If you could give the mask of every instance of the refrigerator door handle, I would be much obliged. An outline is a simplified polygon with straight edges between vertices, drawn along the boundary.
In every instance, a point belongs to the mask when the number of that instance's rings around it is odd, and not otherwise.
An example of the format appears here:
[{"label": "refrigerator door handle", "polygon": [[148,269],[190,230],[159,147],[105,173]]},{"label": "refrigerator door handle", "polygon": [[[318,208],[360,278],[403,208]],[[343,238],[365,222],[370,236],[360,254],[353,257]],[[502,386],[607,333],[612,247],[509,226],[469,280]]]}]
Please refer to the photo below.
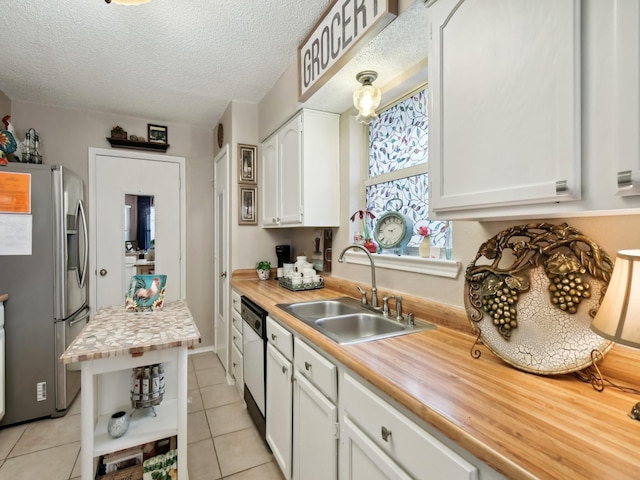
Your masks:
[{"label": "refrigerator door handle", "polygon": [[[83,236],[84,236],[82,244],[84,247],[82,267],[82,271],[78,272],[79,276],[78,281],[80,287],[84,287],[86,282],[86,276],[88,260],[88,235],[86,217],[84,208],[82,200],[78,200],[77,209],[77,214],[76,216],[78,224],[81,220],[82,226]],[[80,248],[80,242],[78,242],[78,248]]]},{"label": "refrigerator door handle", "polygon": [[87,305],[81,310],[74,319],[69,321],[69,325],[68,323],[69,328],[73,327],[76,324],[80,322],[85,320],[89,315],[90,311],[90,307]]}]

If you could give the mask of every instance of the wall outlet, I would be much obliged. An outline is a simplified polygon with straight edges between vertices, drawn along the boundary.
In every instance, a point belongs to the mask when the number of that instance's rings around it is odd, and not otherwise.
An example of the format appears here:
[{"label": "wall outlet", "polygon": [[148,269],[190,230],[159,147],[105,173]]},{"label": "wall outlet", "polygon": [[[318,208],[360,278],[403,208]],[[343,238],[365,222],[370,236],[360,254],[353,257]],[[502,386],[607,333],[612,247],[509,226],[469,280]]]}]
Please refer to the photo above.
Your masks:
[{"label": "wall outlet", "polygon": [[47,396],[46,382],[38,382],[37,385],[37,401],[42,401],[46,400]]}]

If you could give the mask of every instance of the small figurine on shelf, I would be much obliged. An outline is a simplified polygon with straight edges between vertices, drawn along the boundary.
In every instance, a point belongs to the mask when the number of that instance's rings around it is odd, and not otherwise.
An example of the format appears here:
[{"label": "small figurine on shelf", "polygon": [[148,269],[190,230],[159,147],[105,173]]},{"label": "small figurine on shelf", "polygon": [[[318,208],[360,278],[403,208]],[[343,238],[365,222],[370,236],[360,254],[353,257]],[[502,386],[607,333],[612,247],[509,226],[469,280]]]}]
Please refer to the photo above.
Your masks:
[{"label": "small figurine on shelf", "polygon": [[10,121],[10,115],[6,115],[2,119],[5,128],[4,130],[0,129],[0,163],[5,164],[9,161],[20,161],[22,145],[17,140],[17,136],[13,125]]},{"label": "small figurine on shelf", "polygon": [[123,128],[118,125],[111,129],[111,138],[123,139],[127,140],[127,133]]}]

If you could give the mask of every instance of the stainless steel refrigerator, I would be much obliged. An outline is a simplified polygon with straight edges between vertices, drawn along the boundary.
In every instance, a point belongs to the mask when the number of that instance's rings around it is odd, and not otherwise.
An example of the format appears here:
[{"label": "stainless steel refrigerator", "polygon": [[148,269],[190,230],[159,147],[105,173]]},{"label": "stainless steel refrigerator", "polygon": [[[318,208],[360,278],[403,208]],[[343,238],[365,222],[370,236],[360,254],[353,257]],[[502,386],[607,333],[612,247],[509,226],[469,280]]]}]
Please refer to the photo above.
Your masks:
[{"label": "stainless steel refrigerator", "polygon": [[7,425],[43,417],[64,415],[80,388],[80,372],[77,365],[63,365],[59,357],[88,321],[87,284],[88,239],[84,207],[83,181],[77,174],[62,166],[11,163],[0,167],[0,292],[9,293],[9,300],[5,304],[6,372],[5,379],[6,413],[0,425]]}]

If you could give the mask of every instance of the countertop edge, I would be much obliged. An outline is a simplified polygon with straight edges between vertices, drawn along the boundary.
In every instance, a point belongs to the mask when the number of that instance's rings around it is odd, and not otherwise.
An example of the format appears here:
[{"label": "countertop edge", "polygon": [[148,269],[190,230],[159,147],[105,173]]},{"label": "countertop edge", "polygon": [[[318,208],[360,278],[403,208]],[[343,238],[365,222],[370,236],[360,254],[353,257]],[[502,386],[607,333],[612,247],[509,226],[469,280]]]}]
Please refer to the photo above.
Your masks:
[{"label": "countertop edge", "polygon": [[178,300],[171,302],[165,302],[163,309],[152,312],[127,312],[123,306],[107,307],[99,310],[73,341],[60,357],[63,364],[67,364],[130,355],[141,355],[149,351],[181,347],[191,348],[201,341],[201,335],[185,300]]}]

